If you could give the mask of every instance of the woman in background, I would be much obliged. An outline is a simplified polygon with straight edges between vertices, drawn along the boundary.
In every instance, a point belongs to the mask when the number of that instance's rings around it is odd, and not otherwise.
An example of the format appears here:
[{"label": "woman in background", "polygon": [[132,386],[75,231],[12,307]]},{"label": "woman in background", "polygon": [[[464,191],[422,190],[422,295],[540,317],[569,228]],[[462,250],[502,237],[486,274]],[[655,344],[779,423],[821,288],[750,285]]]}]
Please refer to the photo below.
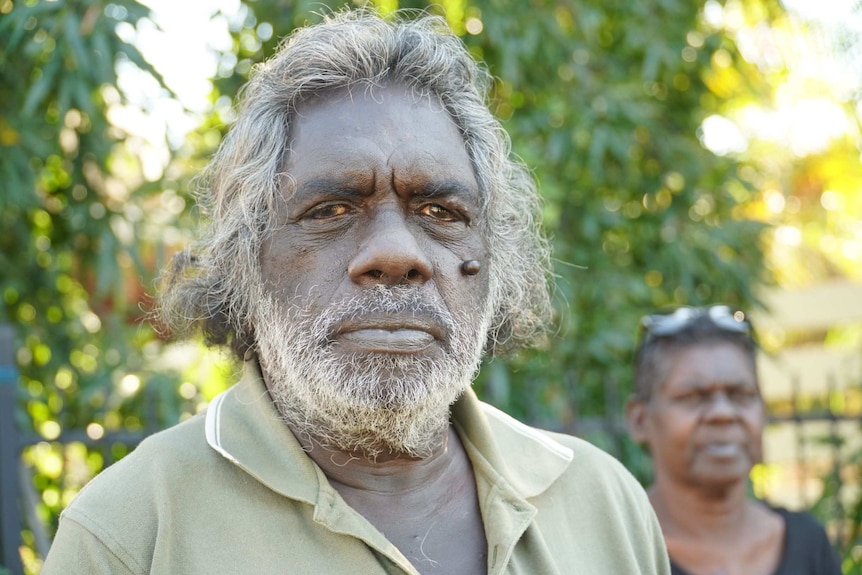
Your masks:
[{"label": "woman in background", "polygon": [[635,393],[625,411],[631,437],[649,449],[654,463],[654,482],[647,490],[661,525],[671,559],[673,575],[841,575],[840,565],[822,526],[811,515],[772,507],[748,496],[748,476],[753,465],[762,459],[762,434],[766,416],[757,378],[756,347],[746,316],[723,305],[704,308],[681,307],[671,314],[646,316],[642,321],[643,335],[635,357]]}]

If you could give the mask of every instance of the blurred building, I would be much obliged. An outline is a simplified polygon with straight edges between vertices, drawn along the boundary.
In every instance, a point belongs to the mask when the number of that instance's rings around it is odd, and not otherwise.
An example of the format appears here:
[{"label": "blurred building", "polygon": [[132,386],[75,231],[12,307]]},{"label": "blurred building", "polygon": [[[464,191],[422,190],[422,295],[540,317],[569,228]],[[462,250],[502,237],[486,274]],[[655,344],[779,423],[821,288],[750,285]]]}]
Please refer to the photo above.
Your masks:
[{"label": "blurred building", "polygon": [[795,509],[809,508],[819,501],[822,495],[839,495],[828,504],[845,506],[859,499],[859,471],[862,467],[862,323],[862,284],[843,280],[816,284],[803,290],[769,292],[764,297],[769,313],[753,314],[752,318],[764,348],[760,363],[760,377],[771,420],[764,437],[764,465],[757,468],[753,475],[756,492],[773,503]]}]

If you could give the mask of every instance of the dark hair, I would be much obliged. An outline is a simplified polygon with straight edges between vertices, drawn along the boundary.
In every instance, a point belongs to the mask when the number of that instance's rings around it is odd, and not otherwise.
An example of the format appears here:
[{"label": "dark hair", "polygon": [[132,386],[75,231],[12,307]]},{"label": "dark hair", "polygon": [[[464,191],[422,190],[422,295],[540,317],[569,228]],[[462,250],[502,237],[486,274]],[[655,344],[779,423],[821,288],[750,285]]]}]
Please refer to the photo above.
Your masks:
[{"label": "dark hair", "polygon": [[668,359],[683,349],[705,344],[726,343],[738,346],[746,355],[756,375],[756,360],[757,344],[750,331],[729,330],[719,324],[707,313],[699,313],[677,330],[657,335],[645,330],[635,353],[634,366],[634,397],[641,401],[649,401],[654,391],[667,376]]}]

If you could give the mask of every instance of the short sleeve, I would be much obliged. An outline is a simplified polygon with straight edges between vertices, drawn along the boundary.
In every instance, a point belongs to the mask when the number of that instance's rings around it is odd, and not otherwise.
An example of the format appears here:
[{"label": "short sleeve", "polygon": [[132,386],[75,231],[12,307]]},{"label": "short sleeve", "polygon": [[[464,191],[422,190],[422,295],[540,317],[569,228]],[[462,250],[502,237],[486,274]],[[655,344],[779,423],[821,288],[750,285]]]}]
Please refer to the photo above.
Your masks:
[{"label": "short sleeve", "polygon": [[131,569],[97,537],[79,523],[67,517],[62,517],[60,527],[50,549],[41,571],[41,575],[146,575],[144,571]]}]

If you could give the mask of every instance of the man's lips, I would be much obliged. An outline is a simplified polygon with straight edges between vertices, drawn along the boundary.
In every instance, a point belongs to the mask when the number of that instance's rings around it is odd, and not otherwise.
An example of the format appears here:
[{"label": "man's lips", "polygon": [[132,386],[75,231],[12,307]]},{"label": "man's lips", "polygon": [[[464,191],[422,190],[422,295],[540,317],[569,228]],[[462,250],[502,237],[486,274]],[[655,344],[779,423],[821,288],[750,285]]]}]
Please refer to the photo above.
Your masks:
[{"label": "man's lips", "polygon": [[330,337],[330,341],[341,343],[358,350],[387,353],[413,353],[425,349],[434,343],[445,341],[447,332],[440,324],[428,318],[413,316],[383,315],[372,315],[349,319],[339,324]]}]

